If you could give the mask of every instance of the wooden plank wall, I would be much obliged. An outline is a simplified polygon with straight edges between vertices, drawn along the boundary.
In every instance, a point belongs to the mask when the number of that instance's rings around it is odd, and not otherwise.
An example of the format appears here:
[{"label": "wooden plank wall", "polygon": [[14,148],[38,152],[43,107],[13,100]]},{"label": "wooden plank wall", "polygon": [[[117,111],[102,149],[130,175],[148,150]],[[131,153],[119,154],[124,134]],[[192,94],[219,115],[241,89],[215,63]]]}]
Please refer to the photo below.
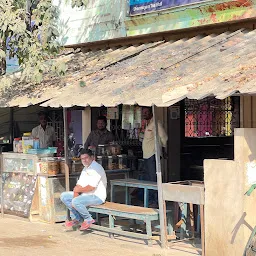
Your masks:
[{"label": "wooden plank wall", "polygon": [[243,251],[252,229],[256,224],[255,206],[256,196],[254,192],[250,197],[243,195],[250,187],[247,180],[247,164],[256,159],[256,128],[235,129],[235,161],[223,160],[204,160],[204,167],[205,191],[205,204],[206,256],[228,256],[226,255],[238,256],[243,255]]}]

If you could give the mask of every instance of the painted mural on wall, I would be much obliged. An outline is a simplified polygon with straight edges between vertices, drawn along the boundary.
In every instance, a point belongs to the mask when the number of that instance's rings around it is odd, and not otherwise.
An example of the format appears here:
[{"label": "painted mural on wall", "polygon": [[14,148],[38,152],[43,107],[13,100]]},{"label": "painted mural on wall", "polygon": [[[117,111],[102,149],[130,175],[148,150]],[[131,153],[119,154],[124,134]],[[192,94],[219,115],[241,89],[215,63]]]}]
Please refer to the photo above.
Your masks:
[{"label": "painted mural on wall", "polygon": [[205,2],[205,0],[130,0],[129,3],[130,15],[137,15],[151,12],[158,11],[174,7],[192,4],[201,2]]}]

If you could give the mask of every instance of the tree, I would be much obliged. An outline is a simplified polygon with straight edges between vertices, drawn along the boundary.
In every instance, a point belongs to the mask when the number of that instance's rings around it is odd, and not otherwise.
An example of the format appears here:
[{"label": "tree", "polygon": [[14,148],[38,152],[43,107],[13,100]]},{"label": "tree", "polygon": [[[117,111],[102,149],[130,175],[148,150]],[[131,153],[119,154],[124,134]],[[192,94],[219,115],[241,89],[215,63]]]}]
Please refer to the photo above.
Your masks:
[{"label": "tree", "polygon": [[72,7],[79,7],[86,6],[88,2],[88,0],[72,0],[71,3]]},{"label": "tree", "polygon": [[39,83],[42,79],[45,72],[56,72],[59,74],[65,73],[65,65],[56,65],[52,58],[57,54],[60,48],[56,39],[58,36],[57,24],[58,12],[57,7],[53,6],[50,0],[0,0],[0,79],[1,77],[0,86],[10,85],[12,82],[10,76],[6,76],[6,58],[17,57],[19,62],[22,80],[31,81]]}]

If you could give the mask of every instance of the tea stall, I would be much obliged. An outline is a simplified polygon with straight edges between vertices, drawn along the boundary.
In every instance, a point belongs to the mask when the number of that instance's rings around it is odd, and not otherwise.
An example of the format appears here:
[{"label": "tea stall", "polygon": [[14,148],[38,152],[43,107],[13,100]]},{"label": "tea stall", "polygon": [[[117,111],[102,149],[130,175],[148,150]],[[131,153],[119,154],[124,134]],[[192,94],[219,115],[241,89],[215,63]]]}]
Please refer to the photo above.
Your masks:
[{"label": "tea stall", "polygon": [[[65,145],[72,144],[64,150],[60,136],[57,136],[58,140],[57,145],[59,147],[54,147],[43,149],[39,147],[38,139],[32,138],[31,133],[24,133],[22,138],[14,138],[13,143],[13,152],[2,152],[2,169],[1,167],[3,182],[1,212],[7,214],[17,215],[22,217],[44,221],[48,223],[53,223],[66,220],[66,210],[60,199],[60,194],[66,190],[68,176],[68,183],[70,191],[75,186],[83,167],[79,157],[79,152],[72,152],[74,145],[67,140]],[[127,155],[121,153],[121,147],[115,142],[110,145],[100,145],[95,152],[95,159],[105,167],[108,179],[122,175],[126,178],[129,178],[130,169],[127,165]],[[66,161],[68,168],[68,175],[65,175],[66,171]],[[11,194],[15,195],[12,199]],[[68,132],[66,129],[66,136]]]}]

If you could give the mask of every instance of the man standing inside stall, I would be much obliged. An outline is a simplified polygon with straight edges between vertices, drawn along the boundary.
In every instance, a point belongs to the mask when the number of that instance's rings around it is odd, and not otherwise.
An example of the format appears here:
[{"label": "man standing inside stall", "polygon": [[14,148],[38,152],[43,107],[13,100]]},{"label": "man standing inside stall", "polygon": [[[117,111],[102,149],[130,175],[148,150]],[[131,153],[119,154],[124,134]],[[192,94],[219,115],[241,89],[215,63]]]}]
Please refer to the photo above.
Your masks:
[{"label": "man standing inside stall", "polygon": [[40,125],[36,127],[32,130],[32,137],[34,138],[39,138],[40,148],[46,148],[51,147],[55,145],[56,139],[55,131],[53,127],[47,125],[48,117],[46,113],[47,112],[40,111],[38,115],[39,119]]},{"label": "man standing inside stall", "polygon": [[84,148],[87,149],[94,149],[99,145],[104,145],[108,144],[113,141],[114,141],[114,137],[112,133],[111,132],[107,130],[107,120],[105,116],[99,116],[97,120],[97,129],[92,131],[89,135],[84,145]]},{"label": "man standing inside stall", "polygon": [[[144,180],[153,181],[157,182],[156,170],[155,147],[155,141],[154,132],[155,126],[153,121],[153,117],[152,108],[148,107],[144,107],[142,111],[142,115],[146,122],[146,126],[144,134],[144,136],[142,144],[143,156],[144,161],[145,175]],[[162,149],[161,155],[162,157],[164,153],[165,155],[165,150],[167,143],[168,138],[166,133],[163,127],[159,121],[158,123],[158,130],[160,146],[163,150]],[[157,192],[153,190],[149,191],[149,205],[154,208],[157,207],[158,198],[157,196]]]},{"label": "man standing inside stall", "polygon": [[67,192],[63,192],[61,195],[61,200],[74,215],[76,217],[70,221],[66,221],[65,226],[68,228],[76,227],[80,226],[80,230],[82,231],[87,229],[95,222],[89,212],[87,208],[92,205],[99,205],[104,203],[106,199],[107,194],[106,190],[107,186],[107,180],[106,176],[105,171],[102,166],[95,161],[92,151],[88,149],[83,149],[81,152],[81,160],[84,166],[84,168],[75,187],[73,191]]}]

